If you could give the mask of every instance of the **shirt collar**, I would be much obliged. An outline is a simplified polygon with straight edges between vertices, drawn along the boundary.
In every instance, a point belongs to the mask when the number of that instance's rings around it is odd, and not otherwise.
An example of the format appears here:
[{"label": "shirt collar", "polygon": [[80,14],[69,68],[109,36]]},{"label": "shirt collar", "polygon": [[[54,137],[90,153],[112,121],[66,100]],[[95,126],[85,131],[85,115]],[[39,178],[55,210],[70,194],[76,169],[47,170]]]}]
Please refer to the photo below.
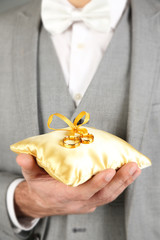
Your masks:
[{"label": "shirt collar", "polygon": [[124,10],[125,11],[128,1],[129,0],[108,0],[110,5],[111,13],[111,28],[113,28],[113,30],[116,26],[120,18],[123,14]]}]

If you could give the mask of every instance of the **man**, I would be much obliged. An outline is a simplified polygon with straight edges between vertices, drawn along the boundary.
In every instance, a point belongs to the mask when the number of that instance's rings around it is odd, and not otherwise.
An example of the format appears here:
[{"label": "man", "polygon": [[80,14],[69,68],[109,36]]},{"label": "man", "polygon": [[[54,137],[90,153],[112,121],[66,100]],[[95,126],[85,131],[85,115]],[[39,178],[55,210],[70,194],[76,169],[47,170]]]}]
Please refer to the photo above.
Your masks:
[{"label": "man", "polygon": [[[122,240],[159,239],[160,207],[159,208],[160,192],[159,170],[160,106],[159,93],[160,89],[159,72],[159,12],[160,0],[144,1],[133,0],[130,2],[122,1],[124,5],[119,13],[114,18],[110,7],[103,6],[101,1],[94,0],[74,1],[50,1],[44,0],[41,9],[41,1],[35,0],[22,8],[2,16],[0,20],[0,53],[1,57],[0,72],[1,87],[0,92],[1,115],[0,124],[1,141],[0,176],[1,191],[0,206],[1,215],[0,226],[0,239],[64,239],[118,239]],[[92,117],[89,124],[97,128],[108,131],[125,139],[151,159],[153,164],[151,168],[145,169],[139,178],[128,188],[127,187],[139,176],[140,171],[135,163],[128,163],[117,172],[111,169],[99,173],[86,183],[76,188],[68,187],[52,179],[41,169],[37,166],[33,157],[26,155],[19,155],[15,164],[15,155],[9,151],[9,145],[27,137],[47,132],[46,124],[48,116],[52,113],[59,112],[73,120],[82,109],[88,111]],[[90,8],[99,11],[98,5],[104,10],[108,24],[104,23],[105,29],[99,30],[103,24],[96,26],[101,19],[96,19],[95,24],[81,21],[76,9]],[[63,4],[76,13],[72,16],[74,21],[67,26],[62,27],[56,14],[63,11]],[[15,206],[10,206],[11,197],[14,193]],[[21,181],[21,168],[25,181]],[[88,47],[83,51],[77,51],[84,49],[85,43]],[[62,126],[58,122],[56,127]],[[108,1],[112,7],[112,1]],[[57,6],[56,12],[52,12]],[[86,67],[86,63],[90,63],[88,67]]]}]

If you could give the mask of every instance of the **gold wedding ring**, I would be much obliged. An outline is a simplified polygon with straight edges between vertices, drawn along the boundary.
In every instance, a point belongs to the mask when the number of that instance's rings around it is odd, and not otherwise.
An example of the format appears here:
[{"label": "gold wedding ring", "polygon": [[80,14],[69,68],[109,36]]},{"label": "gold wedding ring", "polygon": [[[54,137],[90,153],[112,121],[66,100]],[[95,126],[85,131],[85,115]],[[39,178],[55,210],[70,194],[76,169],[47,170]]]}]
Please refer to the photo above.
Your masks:
[{"label": "gold wedding ring", "polygon": [[93,135],[88,133],[89,134],[83,134],[81,137],[81,142],[84,144],[89,144],[93,142],[94,140],[94,136]]},{"label": "gold wedding ring", "polygon": [[63,141],[63,146],[67,148],[75,148],[79,146],[80,146],[81,142],[82,142],[80,137],[70,136],[68,136],[64,138]]},{"label": "gold wedding ring", "polygon": [[71,135],[72,136],[68,136],[63,139],[63,146],[67,148],[75,148],[79,146],[80,146],[81,142],[83,144],[89,144],[93,142],[94,141],[94,137],[93,135],[88,133],[89,134],[77,134],[76,132],[75,136]]}]

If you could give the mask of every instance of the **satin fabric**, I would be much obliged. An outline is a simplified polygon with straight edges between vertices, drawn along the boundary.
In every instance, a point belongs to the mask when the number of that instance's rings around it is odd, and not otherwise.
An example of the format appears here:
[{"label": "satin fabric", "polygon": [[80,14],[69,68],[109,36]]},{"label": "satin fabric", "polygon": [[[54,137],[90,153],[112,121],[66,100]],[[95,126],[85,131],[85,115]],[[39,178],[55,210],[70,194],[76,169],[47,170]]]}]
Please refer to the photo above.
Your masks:
[{"label": "satin fabric", "polygon": [[20,153],[24,153],[33,155],[36,159],[39,166],[45,169],[45,170],[49,175],[65,184],[73,186],[77,186],[83,183],[89,179],[94,175],[99,172],[105,169],[110,168],[117,169],[129,162],[136,162],[141,169],[142,169],[151,165],[151,160],[139,152],[129,144],[123,140],[107,132],[87,127],[88,132],[94,135],[94,142],[89,144],[80,144],[80,146],[76,148],[70,149],[66,148],[62,145],[62,141],[64,137],[68,135],[68,131],[65,131],[69,128],[65,128],[64,131],[56,131],[38,136],[31,137],[14,144],[10,147],[13,152]]}]

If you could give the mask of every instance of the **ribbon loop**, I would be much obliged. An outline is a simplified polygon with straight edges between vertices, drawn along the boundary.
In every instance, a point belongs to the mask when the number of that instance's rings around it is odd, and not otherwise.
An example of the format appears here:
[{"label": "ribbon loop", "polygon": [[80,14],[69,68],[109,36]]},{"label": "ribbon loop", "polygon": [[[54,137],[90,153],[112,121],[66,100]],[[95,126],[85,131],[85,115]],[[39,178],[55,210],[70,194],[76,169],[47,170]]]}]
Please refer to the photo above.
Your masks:
[{"label": "ribbon loop", "polygon": [[71,127],[71,129],[75,129],[75,125],[66,117],[63,115],[59,113],[57,113],[50,115],[50,117],[48,119],[48,123],[47,124],[49,129],[54,130],[63,130],[64,132],[64,129],[59,129],[51,128],[50,125],[52,122],[54,116],[57,116],[58,117],[68,124],[69,127]]},{"label": "ribbon loop", "polygon": [[78,114],[78,115],[75,119],[73,124],[76,126],[78,125],[77,124],[85,115],[85,118],[83,122],[84,123],[79,124],[78,126],[80,126],[87,123],[88,122],[90,118],[90,114],[84,111],[82,111],[82,112]]},{"label": "ribbon loop", "polygon": [[[63,120],[63,121],[67,123],[67,124],[71,129],[72,130],[68,130],[66,131],[71,131],[77,133],[84,132],[82,133],[87,133],[87,129],[83,128],[81,128],[79,127],[85,124],[89,121],[90,117],[90,114],[84,111],[80,112],[82,113],[79,113],[77,117],[75,119],[73,124],[68,118],[63,115],[59,113],[52,114],[48,119],[48,123],[47,124],[49,129],[54,130],[65,130],[63,129],[59,129],[51,128],[50,126],[53,120],[53,117],[56,116]],[[85,115],[85,118],[82,124],[78,125],[76,124],[80,121],[79,120],[83,118]]]},{"label": "ribbon loop", "polygon": [[[90,114],[84,111],[82,111],[82,112],[78,114],[73,123],[66,117],[63,115],[59,113],[52,114],[48,119],[48,123],[47,124],[49,129],[53,130],[68,131],[69,131],[69,135],[67,139],[68,140],[73,140],[73,138],[76,138],[76,134],[79,135],[80,142],[85,143],[89,143],[93,142],[94,138],[94,136],[88,133],[87,129],[83,127],[84,128],[80,127],[85,124],[89,121],[90,117]],[[71,128],[69,129],[59,129],[51,128],[50,126],[53,120],[53,117],[56,116],[63,120],[63,121],[67,123],[67,125]],[[71,147],[69,143],[68,146],[69,144],[68,148],[72,148],[75,147],[79,146],[79,142],[78,141],[78,145],[76,141],[75,140],[75,144],[72,144],[72,147]],[[83,136],[85,135],[88,134],[87,136],[89,140],[86,140],[82,142],[81,138],[85,138]],[[77,126],[78,122],[85,116],[83,123],[82,123],[78,125]],[[66,138],[63,139],[64,145],[66,147],[67,147]]]}]

